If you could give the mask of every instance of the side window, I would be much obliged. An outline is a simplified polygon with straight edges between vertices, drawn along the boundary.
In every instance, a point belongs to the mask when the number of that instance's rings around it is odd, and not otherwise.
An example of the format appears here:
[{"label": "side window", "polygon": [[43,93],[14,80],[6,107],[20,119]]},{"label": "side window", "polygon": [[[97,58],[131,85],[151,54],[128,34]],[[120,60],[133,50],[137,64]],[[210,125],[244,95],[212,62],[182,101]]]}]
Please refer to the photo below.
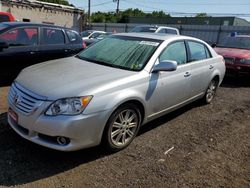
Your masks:
[{"label": "side window", "polygon": [[186,49],[184,41],[180,41],[182,42],[177,42],[173,43],[168,46],[167,47],[162,53],[159,58],[160,61],[167,60],[172,60],[177,62],[179,64],[177,65],[184,64],[187,62],[187,58]]},{"label": "side window", "polygon": [[65,43],[65,39],[63,31],[60,29],[48,28],[44,28],[42,29],[43,33],[42,44],[46,44],[53,45],[63,44]]},{"label": "side window", "polygon": [[207,47],[205,47],[206,55],[207,58],[212,58],[212,56],[210,52]]},{"label": "side window", "polygon": [[80,38],[78,33],[74,31],[68,30],[66,30],[67,35],[69,39],[70,43],[79,43],[80,42]]},{"label": "side window", "polygon": [[166,33],[165,29],[160,29],[158,33]]},{"label": "side window", "polygon": [[177,31],[173,29],[166,29],[166,33],[171,34],[177,34]]},{"label": "side window", "polygon": [[207,55],[206,48],[203,44],[196,42],[188,41],[188,43],[190,51],[190,61],[198,61],[203,59],[207,59],[208,58]]},{"label": "side window", "polygon": [[10,46],[24,46],[37,45],[38,41],[38,29],[36,28],[18,28],[6,32],[1,35],[0,34],[0,39],[6,41],[9,45]]},{"label": "side window", "polygon": [[90,38],[94,38],[94,39],[103,34],[103,33],[96,32],[92,34]]},{"label": "side window", "polygon": [[10,20],[9,16],[5,15],[0,15],[0,22],[9,22]]}]

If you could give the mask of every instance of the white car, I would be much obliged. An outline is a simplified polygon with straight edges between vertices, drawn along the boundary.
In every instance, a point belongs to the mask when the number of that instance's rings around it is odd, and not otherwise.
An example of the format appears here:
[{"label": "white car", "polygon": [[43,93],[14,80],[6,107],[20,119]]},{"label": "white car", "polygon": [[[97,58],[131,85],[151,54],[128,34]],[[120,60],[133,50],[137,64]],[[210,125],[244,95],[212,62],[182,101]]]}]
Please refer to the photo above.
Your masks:
[{"label": "white car", "polygon": [[96,38],[100,35],[102,35],[106,33],[107,32],[102,31],[88,30],[81,32],[80,34],[83,40],[89,39]]},{"label": "white car", "polygon": [[180,35],[179,30],[177,28],[169,27],[162,26],[152,25],[143,25],[141,26],[137,26],[130,31],[131,32],[137,32],[135,33],[142,32],[156,33],[173,34]]},{"label": "white car", "polygon": [[8,97],[9,105],[8,121],[11,127],[20,135],[26,139],[43,146],[62,151],[71,151],[94,146],[101,144],[109,151],[118,151],[128,146],[134,139],[140,127],[148,122],[196,100],[201,99],[205,103],[210,103],[214,97],[217,89],[223,79],[225,72],[225,66],[223,57],[219,55],[206,43],[198,39],[177,35],[170,35],[142,33],[125,33],[113,35],[102,40],[82,51],[77,56],[41,63],[27,68],[22,71],[11,86]]}]

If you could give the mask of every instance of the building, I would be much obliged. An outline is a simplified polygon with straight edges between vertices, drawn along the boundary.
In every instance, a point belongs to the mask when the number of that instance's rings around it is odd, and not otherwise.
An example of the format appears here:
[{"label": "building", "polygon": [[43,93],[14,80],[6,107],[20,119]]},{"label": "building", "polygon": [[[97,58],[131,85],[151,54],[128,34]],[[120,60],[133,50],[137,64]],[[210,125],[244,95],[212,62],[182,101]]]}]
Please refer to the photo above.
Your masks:
[{"label": "building", "polygon": [[235,17],[171,17],[167,18],[163,17],[162,18],[150,17],[131,17],[128,19],[128,23],[136,23],[155,24],[169,24],[178,25],[176,24],[185,25],[213,25],[232,26],[250,26],[250,23],[246,20],[241,18]]},{"label": "building", "polygon": [[0,0],[0,11],[12,13],[15,18],[19,21],[30,22],[43,23],[57,25],[74,29],[80,31],[83,26],[83,16],[84,10],[80,9],[74,7],[61,5],[57,4],[42,2],[34,0]]}]

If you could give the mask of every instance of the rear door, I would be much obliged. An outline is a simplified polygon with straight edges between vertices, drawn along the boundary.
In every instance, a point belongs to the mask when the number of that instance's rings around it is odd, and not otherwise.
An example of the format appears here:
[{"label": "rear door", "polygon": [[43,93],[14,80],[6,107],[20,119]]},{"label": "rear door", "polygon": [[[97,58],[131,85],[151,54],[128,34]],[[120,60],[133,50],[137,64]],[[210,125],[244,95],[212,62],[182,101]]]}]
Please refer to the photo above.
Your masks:
[{"label": "rear door", "polygon": [[54,59],[61,58],[67,56],[66,44],[66,40],[65,35],[63,30],[59,28],[55,28],[43,27],[41,29],[41,37],[39,49],[40,55],[40,59],[41,61],[45,61]]},{"label": "rear door", "polygon": [[191,41],[186,41],[187,43],[189,57],[188,59],[188,63],[192,72],[190,96],[191,97],[201,94],[205,91],[209,83],[211,78],[211,74],[214,68],[212,57],[207,47],[202,43],[195,41],[193,41],[189,40]]},{"label": "rear door", "polygon": [[36,27],[31,26],[28,26],[24,27],[20,27],[11,29],[5,32],[0,35],[0,40],[7,42],[9,44],[9,48],[4,49],[0,51],[1,67],[1,72],[0,74],[3,75],[7,76],[11,78],[15,77],[22,69],[39,61],[38,52],[37,54],[38,48],[38,28]]}]

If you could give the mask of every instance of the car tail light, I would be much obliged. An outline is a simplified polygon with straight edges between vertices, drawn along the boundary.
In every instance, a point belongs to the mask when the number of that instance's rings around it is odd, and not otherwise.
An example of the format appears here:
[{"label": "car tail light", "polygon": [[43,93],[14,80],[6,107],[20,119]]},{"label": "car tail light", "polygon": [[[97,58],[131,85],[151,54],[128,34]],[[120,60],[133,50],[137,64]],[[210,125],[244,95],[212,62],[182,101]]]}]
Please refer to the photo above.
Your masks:
[{"label": "car tail light", "polygon": [[84,50],[87,46],[85,42],[83,41],[82,46]]}]

